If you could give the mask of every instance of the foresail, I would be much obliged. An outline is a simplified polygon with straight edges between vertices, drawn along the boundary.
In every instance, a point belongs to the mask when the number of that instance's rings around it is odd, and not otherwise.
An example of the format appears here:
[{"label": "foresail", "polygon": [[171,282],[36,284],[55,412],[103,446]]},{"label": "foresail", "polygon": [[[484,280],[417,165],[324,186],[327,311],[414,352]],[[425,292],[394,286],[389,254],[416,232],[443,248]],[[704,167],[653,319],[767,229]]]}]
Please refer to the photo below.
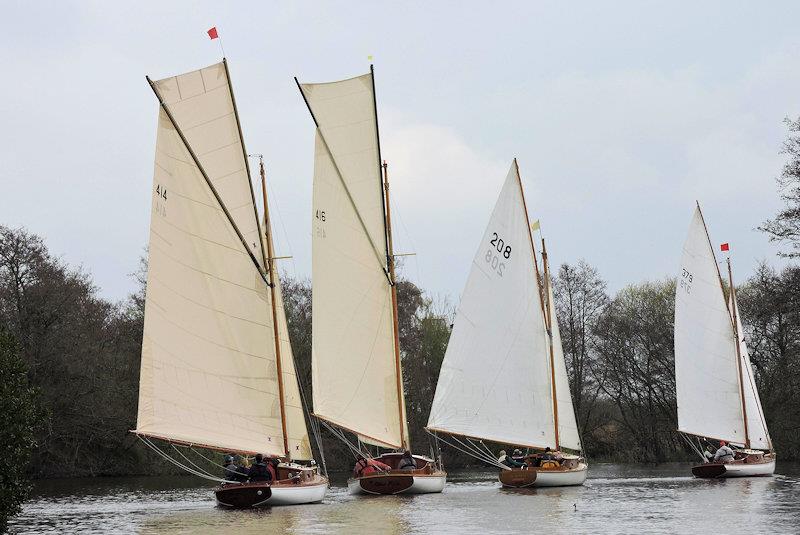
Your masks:
[{"label": "foresail", "polygon": [[547,340],[540,294],[535,274],[527,218],[517,174],[516,165],[512,164],[472,264],[443,362],[428,423],[429,429],[504,443],[537,447],[555,447],[553,411],[549,363],[549,345]]},{"label": "foresail", "polygon": [[736,350],[731,317],[725,300],[714,253],[709,241],[699,206],[695,211],[684,247],[676,288],[674,338],[676,382],[679,431],[744,444],[745,440],[736,356]]},{"label": "foresail", "polygon": [[318,126],[316,134],[312,222],[312,276],[313,286],[312,373],[314,414],[374,442],[394,447],[401,447],[400,407],[395,366],[391,290],[386,272],[386,251],[382,183],[380,174],[372,78],[369,74],[344,81],[322,84],[302,84],[301,89]]},{"label": "foresail", "polygon": [[580,438],[573,405],[563,349],[553,296],[552,285],[548,285],[550,290],[548,298],[552,323],[555,371],[555,377],[558,406],[559,438],[560,446],[573,450],[582,451]]},{"label": "foresail", "polygon": [[152,203],[137,432],[170,440],[228,450],[283,455],[283,442],[268,288],[163,108],[159,115]]},{"label": "foresail", "polygon": [[230,213],[235,223],[257,260],[263,268],[263,260],[257,213],[238,121],[225,63],[221,62],[202,69],[155,81],[159,93]]},{"label": "foresail", "polygon": [[283,380],[285,413],[289,455],[294,460],[309,460],[313,458],[303,406],[303,399],[300,392],[298,381],[301,379],[297,376],[291,343],[290,341],[281,285],[279,277],[275,277],[276,291],[276,319],[278,327]]},{"label": "foresail", "polygon": [[760,400],[746,343],[739,313],[738,302],[735,308],[736,312],[737,328],[739,335],[739,344],[742,363],[742,371],[744,394],[748,425],[748,436],[751,448],[771,450],[772,445]]}]

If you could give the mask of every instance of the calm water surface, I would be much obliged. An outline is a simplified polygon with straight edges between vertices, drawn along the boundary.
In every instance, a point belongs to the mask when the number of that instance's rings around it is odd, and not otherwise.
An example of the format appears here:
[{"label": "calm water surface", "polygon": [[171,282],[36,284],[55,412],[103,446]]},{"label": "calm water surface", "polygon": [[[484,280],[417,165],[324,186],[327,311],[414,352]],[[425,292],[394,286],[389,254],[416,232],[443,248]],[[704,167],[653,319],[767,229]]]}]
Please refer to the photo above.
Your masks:
[{"label": "calm water surface", "polygon": [[209,485],[190,477],[102,478],[42,482],[20,515],[11,522],[10,533],[230,533],[246,535],[258,533],[345,533],[349,534],[396,533],[615,533],[800,533],[800,464],[779,464],[776,477],[721,480],[693,480],[687,464],[667,464],[658,466],[591,464],[589,479],[584,487],[557,488],[520,491],[501,490],[493,471],[459,471],[451,473],[443,494],[412,496],[352,497],[343,486],[346,475],[333,475],[333,484],[323,504],[245,511],[217,509]]}]

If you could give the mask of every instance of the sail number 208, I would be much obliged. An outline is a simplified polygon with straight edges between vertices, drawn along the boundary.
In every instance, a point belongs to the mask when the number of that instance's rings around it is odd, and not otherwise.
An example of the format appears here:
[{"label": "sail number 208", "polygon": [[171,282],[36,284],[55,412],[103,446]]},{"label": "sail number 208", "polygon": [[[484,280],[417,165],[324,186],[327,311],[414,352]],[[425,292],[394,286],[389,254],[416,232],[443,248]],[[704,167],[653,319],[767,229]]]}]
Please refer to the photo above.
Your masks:
[{"label": "sail number 208", "polygon": [[490,242],[491,247],[487,250],[484,258],[488,265],[501,277],[502,277],[506,266],[504,260],[510,259],[512,248],[495,232],[493,232]]}]

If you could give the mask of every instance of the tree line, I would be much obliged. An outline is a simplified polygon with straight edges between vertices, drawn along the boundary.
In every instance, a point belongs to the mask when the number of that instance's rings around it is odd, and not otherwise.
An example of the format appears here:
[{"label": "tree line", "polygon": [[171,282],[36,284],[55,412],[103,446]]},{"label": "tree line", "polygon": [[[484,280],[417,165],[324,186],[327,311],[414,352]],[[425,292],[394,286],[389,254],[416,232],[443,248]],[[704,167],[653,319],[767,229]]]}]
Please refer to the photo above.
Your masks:
[{"label": "tree line", "polygon": [[[143,320],[146,264],[137,269],[138,290],[120,303],[103,298],[88,272],[68,265],[48,251],[43,239],[24,230],[0,226],[0,443],[8,447],[0,465],[0,509],[25,494],[24,473],[36,478],[161,473],[175,471],[138,443],[128,430],[135,428]],[[563,263],[554,275],[555,300],[573,401],[586,455],[596,460],[647,461],[690,459],[691,454],[677,433],[673,344],[674,279],[631,284],[612,295],[600,273],[584,259],[573,264]],[[800,268],[794,264],[777,271],[765,262],[737,289],[749,350],[769,430],[781,459],[800,459]],[[432,299],[415,284],[404,279],[398,283],[399,329],[410,432],[420,454],[429,440],[424,430],[456,309],[446,301]],[[783,150],[789,157],[779,181],[785,208],[760,228],[772,239],[788,247],[785,257],[800,257],[800,122],[788,121],[789,136]],[[311,282],[284,277],[284,299],[298,373],[308,393],[311,389]],[[324,447],[329,469],[349,469],[353,458],[347,449],[323,430]],[[444,448],[445,462],[452,467],[476,461]]]}]

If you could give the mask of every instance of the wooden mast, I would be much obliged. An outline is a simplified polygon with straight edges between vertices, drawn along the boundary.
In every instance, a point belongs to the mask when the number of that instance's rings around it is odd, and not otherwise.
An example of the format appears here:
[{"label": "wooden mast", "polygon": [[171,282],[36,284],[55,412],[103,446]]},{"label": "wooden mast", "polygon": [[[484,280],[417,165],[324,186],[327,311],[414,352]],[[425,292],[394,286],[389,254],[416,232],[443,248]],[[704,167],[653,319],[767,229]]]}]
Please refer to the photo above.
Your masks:
[{"label": "wooden mast", "polygon": [[551,294],[550,289],[550,279],[546,248],[544,238],[542,238],[542,253],[544,277],[544,282],[546,289],[545,293],[547,297],[546,312],[545,316],[549,341],[550,367],[551,375],[551,383],[553,403],[554,424],[556,451],[560,450],[558,411],[557,393],[555,375],[555,365],[553,331],[552,324],[553,318],[552,318],[550,298]]},{"label": "wooden mast", "polygon": [[[538,288],[540,296],[540,302],[543,314],[545,318],[547,332],[550,344],[551,384],[554,407],[555,437],[556,450],[560,450],[560,445],[558,429],[558,417],[554,367],[554,352],[552,334],[552,330],[550,327],[550,321],[549,306],[545,307],[544,285],[538,267],[538,262],[536,258],[534,242],[532,236],[532,231],[519,170],[517,159],[515,157],[514,162],[519,189],[522,199],[530,245],[534,263],[534,269]],[[544,240],[542,240],[543,250],[543,268],[547,278],[546,252],[544,249]]]},{"label": "wooden mast", "polygon": [[737,310],[735,289],[732,274],[730,258],[728,255],[727,261],[730,289],[730,295],[732,320],[735,343],[740,394],[745,436],[745,448],[750,449],[750,443],[746,403],[744,393],[744,389],[741,352],[740,345],[740,335],[738,331]]},{"label": "wooden mast", "polygon": [[405,434],[404,403],[402,372],[399,339],[399,319],[396,284],[395,263],[393,250],[388,173],[388,164],[384,161],[382,165],[383,173],[383,187],[385,194],[385,213],[387,240],[387,253],[388,270],[390,275],[393,318],[394,350],[395,356],[396,386],[397,392],[401,445],[405,450],[410,450],[410,439]]},{"label": "wooden mast", "polygon": [[266,184],[266,175],[263,156],[259,155],[259,163],[264,213],[265,234],[267,249],[267,262],[265,267],[269,274],[272,318],[278,380],[279,400],[283,438],[283,443],[286,459],[290,460],[286,421],[285,398],[282,369],[279,333],[276,302],[278,298],[276,290],[276,282],[277,275],[274,261],[275,257],[271,229],[271,222],[269,216],[268,200]]}]

